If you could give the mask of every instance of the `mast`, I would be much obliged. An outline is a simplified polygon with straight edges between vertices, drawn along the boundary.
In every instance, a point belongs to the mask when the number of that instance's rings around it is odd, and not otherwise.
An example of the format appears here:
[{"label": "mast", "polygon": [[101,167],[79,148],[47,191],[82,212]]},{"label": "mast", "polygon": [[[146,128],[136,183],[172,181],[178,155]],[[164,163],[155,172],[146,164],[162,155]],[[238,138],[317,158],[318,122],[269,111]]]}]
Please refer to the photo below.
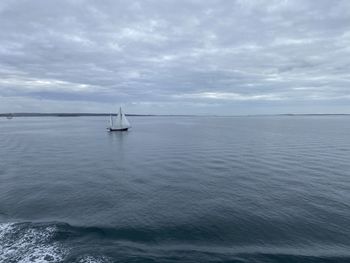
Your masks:
[{"label": "mast", "polygon": [[122,118],[122,109],[120,106],[119,111],[119,123],[120,127],[123,127]]}]

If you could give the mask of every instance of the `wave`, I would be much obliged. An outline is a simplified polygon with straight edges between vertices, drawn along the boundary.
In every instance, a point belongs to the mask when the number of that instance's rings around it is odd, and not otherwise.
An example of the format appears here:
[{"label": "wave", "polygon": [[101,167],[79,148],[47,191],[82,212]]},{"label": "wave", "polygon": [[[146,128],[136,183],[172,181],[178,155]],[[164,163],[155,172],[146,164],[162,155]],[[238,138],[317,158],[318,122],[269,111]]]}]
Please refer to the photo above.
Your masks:
[{"label": "wave", "polygon": [[165,241],[159,242],[147,240],[140,242],[135,242],[132,236],[141,233],[137,231],[95,227],[78,227],[59,222],[39,223],[24,222],[22,223],[6,223],[0,224],[0,262],[17,263],[23,263],[32,262],[36,263],[49,262],[66,263],[70,262],[79,263],[139,262],[258,262],[349,262],[350,258],[349,247],[318,245],[305,247],[271,246],[259,246],[255,245],[239,246],[222,246],[186,244],[180,242],[175,244]]},{"label": "wave", "polygon": [[56,225],[39,225],[31,226],[27,224],[14,224],[8,223],[0,225],[0,262],[16,262],[20,263],[33,262],[62,262],[66,252],[64,248],[54,241],[54,236],[57,231]]}]

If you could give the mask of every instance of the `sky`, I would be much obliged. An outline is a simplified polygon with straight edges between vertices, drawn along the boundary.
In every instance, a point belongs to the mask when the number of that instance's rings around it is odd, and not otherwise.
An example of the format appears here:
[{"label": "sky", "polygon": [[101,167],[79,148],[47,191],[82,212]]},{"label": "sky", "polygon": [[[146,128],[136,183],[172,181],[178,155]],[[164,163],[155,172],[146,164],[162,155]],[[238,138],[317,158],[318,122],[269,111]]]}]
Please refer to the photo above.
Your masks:
[{"label": "sky", "polygon": [[0,0],[0,112],[112,112],[122,105],[127,113],[152,114],[202,114],[225,115],[299,113],[350,113],[350,0],[185,0],[138,0]]}]

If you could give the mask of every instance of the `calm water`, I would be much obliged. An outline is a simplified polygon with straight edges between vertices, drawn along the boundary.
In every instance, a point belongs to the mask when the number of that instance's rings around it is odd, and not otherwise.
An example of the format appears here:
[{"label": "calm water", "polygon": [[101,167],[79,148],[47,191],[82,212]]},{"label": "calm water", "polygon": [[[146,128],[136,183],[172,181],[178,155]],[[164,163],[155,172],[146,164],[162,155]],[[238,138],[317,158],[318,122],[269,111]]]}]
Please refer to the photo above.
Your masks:
[{"label": "calm water", "polygon": [[134,129],[126,133],[109,133],[105,130],[107,117],[58,118],[17,118],[0,120],[0,262],[235,262],[350,262],[350,116],[319,117],[170,117],[129,117]]}]

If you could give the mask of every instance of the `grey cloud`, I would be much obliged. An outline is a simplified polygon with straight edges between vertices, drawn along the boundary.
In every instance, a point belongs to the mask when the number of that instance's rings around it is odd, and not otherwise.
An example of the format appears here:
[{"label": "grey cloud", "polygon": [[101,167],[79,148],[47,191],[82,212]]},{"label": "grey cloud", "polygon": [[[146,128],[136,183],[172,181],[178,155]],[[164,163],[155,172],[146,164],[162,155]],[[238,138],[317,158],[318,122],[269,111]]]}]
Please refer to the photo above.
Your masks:
[{"label": "grey cloud", "polygon": [[206,1],[112,1],[74,0],[68,1],[18,0],[14,1],[2,1],[0,5],[0,103],[0,111],[15,111],[19,109],[36,110],[35,101],[42,104],[42,111],[62,110],[60,105],[67,105],[66,110],[86,110],[89,103],[94,110],[107,111],[119,103],[126,104],[130,111],[149,113],[211,113],[222,114],[259,113],[263,107],[264,113],[299,112],[301,107],[305,112],[350,112],[350,107],[346,104],[350,99],[349,85],[350,47],[350,2],[345,0],[327,1],[298,0],[286,1],[237,0],[233,1],[214,0]]}]

